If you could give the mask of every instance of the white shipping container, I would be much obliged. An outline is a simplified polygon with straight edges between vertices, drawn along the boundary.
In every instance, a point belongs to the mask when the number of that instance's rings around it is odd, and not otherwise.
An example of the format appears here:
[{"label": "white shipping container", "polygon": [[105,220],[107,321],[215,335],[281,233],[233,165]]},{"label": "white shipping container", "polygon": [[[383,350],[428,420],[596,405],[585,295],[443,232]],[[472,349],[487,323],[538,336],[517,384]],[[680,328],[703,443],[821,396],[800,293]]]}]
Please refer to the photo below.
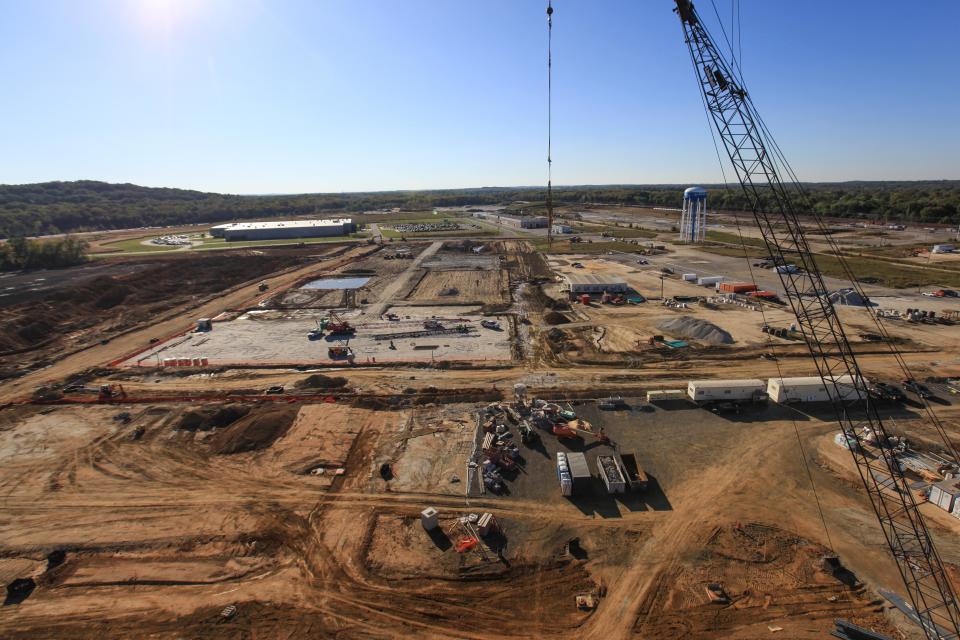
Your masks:
[{"label": "white shipping container", "polygon": [[719,401],[739,401],[765,398],[767,385],[760,379],[740,379],[738,380],[701,380],[688,382],[687,394],[690,399],[697,403]]},{"label": "white shipping container", "polygon": [[[781,403],[824,402],[830,401],[835,392],[835,387],[831,382],[824,385],[823,379],[817,376],[810,377],[786,378],[772,378],[768,380],[767,389],[767,394],[774,402]],[[856,400],[860,393],[853,383],[853,378],[847,374],[836,378],[840,394],[840,398],[844,400]],[[864,388],[868,381],[864,379]]]},{"label": "white shipping container", "polygon": [[697,279],[697,274],[695,273],[688,273],[686,274],[682,274],[682,280],[687,281],[694,281],[694,283]]},{"label": "white shipping container", "polygon": [[725,280],[725,276],[708,276],[706,277],[701,277],[697,280],[697,284],[706,286],[709,285],[714,285]]}]

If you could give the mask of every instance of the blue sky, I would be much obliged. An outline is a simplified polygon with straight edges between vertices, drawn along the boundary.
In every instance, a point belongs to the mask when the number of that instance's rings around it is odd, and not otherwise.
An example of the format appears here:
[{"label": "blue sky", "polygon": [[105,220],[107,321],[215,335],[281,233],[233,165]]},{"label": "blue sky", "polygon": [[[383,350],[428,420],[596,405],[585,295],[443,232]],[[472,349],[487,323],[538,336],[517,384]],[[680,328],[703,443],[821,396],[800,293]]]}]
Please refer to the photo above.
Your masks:
[{"label": "blue sky", "polygon": [[[313,192],[542,184],[546,176],[546,0],[0,0],[0,74],[6,85],[0,105],[0,183],[90,179],[237,193]],[[956,24],[960,21],[960,3],[953,0],[855,2],[742,0],[743,70],[755,102],[802,180],[960,178],[960,84],[957,80]],[[719,181],[720,174],[680,28],[670,0],[556,0],[554,26],[554,184],[686,183]],[[726,24],[732,0],[714,0]],[[715,21],[710,0],[699,0],[698,10]]]}]

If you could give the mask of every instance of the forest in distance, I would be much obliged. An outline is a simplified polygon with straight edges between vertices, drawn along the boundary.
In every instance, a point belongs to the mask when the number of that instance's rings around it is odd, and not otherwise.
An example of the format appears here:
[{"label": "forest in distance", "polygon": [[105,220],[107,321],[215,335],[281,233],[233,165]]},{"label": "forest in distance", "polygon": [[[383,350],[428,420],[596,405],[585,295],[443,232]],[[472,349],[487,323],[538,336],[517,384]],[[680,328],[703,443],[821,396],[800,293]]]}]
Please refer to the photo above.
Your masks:
[{"label": "forest in distance", "polygon": [[[90,181],[0,185],[0,238],[199,223],[218,223],[245,219],[315,215],[324,217],[355,214],[365,211],[394,208],[418,210],[447,206],[477,206],[503,204],[519,201],[544,202],[546,189],[535,187],[490,187],[440,190],[278,195],[230,195],[171,188],[158,188]],[[808,209],[825,216],[920,224],[960,224],[960,180],[804,183]],[[605,204],[680,208],[684,185],[555,186],[554,201],[561,205]],[[742,211],[747,203],[738,186],[704,185],[710,192],[710,208],[715,210]]]}]

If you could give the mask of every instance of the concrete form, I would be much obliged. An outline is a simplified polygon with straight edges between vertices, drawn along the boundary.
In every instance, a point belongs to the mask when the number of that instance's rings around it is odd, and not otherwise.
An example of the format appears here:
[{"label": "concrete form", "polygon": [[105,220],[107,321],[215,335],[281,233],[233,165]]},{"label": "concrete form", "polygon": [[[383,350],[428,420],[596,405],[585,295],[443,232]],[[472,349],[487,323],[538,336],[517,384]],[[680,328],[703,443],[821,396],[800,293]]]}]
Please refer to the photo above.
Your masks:
[{"label": "concrete form", "polygon": [[[156,366],[169,358],[186,359],[205,358],[211,366],[226,365],[340,364],[347,367],[347,362],[331,360],[328,351],[330,347],[349,346],[353,353],[355,364],[403,362],[460,361],[510,361],[512,356],[509,331],[496,331],[481,327],[479,321],[486,317],[476,313],[476,307],[392,307],[402,320],[391,321],[345,313],[341,314],[358,329],[355,336],[327,336],[311,341],[308,334],[325,314],[307,310],[285,311],[250,311],[231,321],[213,322],[211,332],[189,333],[156,345],[124,362],[121,366]],[[423,321],[435,316],[447,329],[465,324],[470,331],[391,340],[388,336],[397,333],[423,333]],[[509,327],[507,317],[490,317]]]}]

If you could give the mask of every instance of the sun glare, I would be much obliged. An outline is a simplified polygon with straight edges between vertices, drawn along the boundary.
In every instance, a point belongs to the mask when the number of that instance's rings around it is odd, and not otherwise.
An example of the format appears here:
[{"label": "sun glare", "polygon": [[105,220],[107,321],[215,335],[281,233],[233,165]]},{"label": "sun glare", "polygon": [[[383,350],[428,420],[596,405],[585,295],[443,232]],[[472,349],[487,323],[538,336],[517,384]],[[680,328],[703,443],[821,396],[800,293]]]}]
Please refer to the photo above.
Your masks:
[{"label": "sun glare", "polygon": [[145,29],[152,32],[169,33],[193,20],[202,10],[206,2],[202,0],[136,0],[138,19]]}]

